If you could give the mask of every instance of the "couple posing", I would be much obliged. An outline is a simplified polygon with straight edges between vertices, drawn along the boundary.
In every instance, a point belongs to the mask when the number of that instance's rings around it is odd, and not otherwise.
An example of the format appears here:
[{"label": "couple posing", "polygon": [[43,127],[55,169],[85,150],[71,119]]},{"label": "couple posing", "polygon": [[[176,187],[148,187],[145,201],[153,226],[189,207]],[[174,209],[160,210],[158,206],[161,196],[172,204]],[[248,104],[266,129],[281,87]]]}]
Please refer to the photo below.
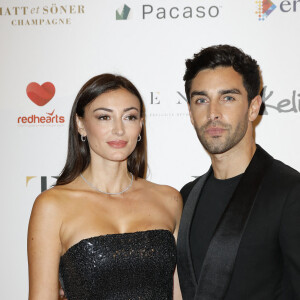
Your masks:
[{"label": "couple posing", "polygon": [[80,90],[75,100],[71,113],[67,162],[55,187],[41,194],[34,203],[29,225],[28,238],[29,280],[29,299],[57,300],[58,275],[66,297],[70,300],[125,299],[149,299],[154,300],[173,299],[198,300],[292,300],[300,298],[300,174],[271,156],[255,143],[253,136],[253,121],[257,118],[261,104],[260,90],[261,84],[259,68],[255,60],[238,49],[227,44],[203,49],[191,59],[186,61],[185,86],[191,121],[202,145],[210,155],[212,164],[207,173],[184,186],[180,194],[172,188],[151,183],[144,179],[147,167],[144,105],[139,93],[132,83],[123,77],[105,74],[90,79]]}]

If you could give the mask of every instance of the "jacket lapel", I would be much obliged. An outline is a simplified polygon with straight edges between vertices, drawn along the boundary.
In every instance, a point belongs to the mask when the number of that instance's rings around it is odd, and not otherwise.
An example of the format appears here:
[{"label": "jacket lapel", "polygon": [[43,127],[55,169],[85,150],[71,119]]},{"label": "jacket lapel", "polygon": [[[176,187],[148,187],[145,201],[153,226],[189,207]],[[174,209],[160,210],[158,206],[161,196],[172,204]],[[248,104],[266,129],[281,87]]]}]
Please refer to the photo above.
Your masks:
[{"label": "jacket lapel", "polygon": [[183,211],[181,219],[177,242],[177,247],[178,271],[181,289],[182,291],[183,299],[191,299],[194,297],[197,285],[196,277],[194,271],[191,255],[190,244],[190,229],[192,220],[198,200],[199,196],[204,185],[209,175],[212,171],[211,167],[208,172],[202,176],[194,186],[190,192],[185,205]]},{"label": "jacket lapel", "polygon": [[264,151],[261,147],[257,146],[256,151],[250,163],[240,181],[233,195],[218,224],[207,251],[200,274],[195,300],[211,300],[209,299],[219,300],[224,299],[227,290],[230,283],[236,257],[241,239],[249,218],[258,191],[266,170],[273,160],[271,156]]}]

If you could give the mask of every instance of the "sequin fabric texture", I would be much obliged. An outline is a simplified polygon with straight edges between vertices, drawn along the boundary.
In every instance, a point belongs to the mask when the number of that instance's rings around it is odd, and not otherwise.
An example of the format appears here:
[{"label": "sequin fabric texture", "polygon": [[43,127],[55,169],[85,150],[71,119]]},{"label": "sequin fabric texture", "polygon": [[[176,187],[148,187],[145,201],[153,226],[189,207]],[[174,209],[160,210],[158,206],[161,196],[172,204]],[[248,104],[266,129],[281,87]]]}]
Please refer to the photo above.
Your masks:
[{"label": "sequin fabric texture", "polygon": [[162,300],[166,300],[173,299],[173,275],[176,263],[176,247],[174,238],[171,232],[167,230],[149,230],[130,233],[104,235],[85,239],[74,245],[61,257],[59,269],[59,277],[66,296],[69,300]]}]

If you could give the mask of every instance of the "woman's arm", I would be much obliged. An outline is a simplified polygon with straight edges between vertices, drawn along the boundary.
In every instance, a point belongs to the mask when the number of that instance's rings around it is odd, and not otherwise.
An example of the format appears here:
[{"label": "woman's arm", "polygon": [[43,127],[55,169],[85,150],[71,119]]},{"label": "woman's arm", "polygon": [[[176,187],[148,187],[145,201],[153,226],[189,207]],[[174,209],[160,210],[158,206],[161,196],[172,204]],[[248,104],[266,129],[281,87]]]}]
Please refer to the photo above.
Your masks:
[{"label": "woman's arm", "polygon": [[177,270],[177,266],[174,273],[174,290],[173,294],[174,294],[173,300],[182,300],[182,296],[180,288],[179,280]]},{"label": "woman's arm", "polygon": [[60,238],[60,230],[62,222],[62,213],[59,207],[59,202],[53,191],[49,190],[40,195],[35,202],[31,214],[28,231],[28,255],[29,277],[29,300],[58,300],[58,288],[59,290],[58,280],[59,262],[62,249]]},{"label": "woman's arm", "polygon": [[[177,238],[179,229],[181,214],[182,214],[183,204],[182,198],[179,192],[175,191],[177,192],[173,196],[177,204],[176,213],[176,225],[174,233],[174,236],[177,244]],[[173,278],[174,284],[174,300],[182,300],[182,296],[180,288],[179,280],[177,270],[177,266],[174,273],[174,280]]]}]

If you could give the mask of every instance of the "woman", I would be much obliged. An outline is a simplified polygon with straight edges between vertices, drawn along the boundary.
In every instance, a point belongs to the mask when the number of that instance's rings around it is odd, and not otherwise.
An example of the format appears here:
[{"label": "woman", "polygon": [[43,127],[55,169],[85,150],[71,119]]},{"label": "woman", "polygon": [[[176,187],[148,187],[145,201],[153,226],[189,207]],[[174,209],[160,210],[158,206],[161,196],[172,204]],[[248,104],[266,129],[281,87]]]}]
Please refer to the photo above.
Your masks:
[{"label": "woman", "polygon": [[[33,207],[28,231],[29,291],[29,300],[56,300],[58,293],[58,274],[66,296],[69,300],[100,299],[172,299],[173,285],[173,276],[176,259],[175,239],[177,235],[182,206],[182,201],[179,193],[171,187],[158,185],[145,180],[146,169],[146,139],[144,106],[141,96],[133,84],[124,77],[107,74],[102,74],[91,79],[81,88],[75,100],[70,117],[68,152],[66,164],[55,186],[38,196]],[[174,291],[179,287],[175,280]]]}]

